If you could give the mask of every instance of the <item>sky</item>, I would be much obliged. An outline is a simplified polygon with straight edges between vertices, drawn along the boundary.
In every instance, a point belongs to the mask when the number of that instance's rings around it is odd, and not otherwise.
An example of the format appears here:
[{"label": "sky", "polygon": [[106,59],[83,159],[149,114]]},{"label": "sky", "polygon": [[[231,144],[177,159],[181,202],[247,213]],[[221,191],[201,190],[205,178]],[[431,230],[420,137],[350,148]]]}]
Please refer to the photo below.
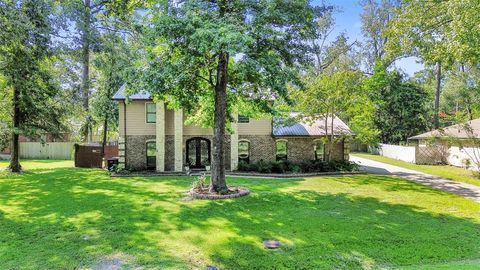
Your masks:
[{"label": "sky", "polygon": [[[346,32],[349,39],[352,42],[356,40],[363,41],[361,30],[361,15],[362,9],[359,4],[359,0],[328,0],[327,4],[333,5],[339,8],[342,11],[335,14],[335,19],[336,25],[333,33],[333,37],[342,32]],[[423,64],[417,63],[419,60],[413,57],[409,57],[396,62],[395,65],[398,68],[402,70],[411,76],[416,72],[423,68]],[[313,0],[313,4],[320,4],[323,0]]]}]

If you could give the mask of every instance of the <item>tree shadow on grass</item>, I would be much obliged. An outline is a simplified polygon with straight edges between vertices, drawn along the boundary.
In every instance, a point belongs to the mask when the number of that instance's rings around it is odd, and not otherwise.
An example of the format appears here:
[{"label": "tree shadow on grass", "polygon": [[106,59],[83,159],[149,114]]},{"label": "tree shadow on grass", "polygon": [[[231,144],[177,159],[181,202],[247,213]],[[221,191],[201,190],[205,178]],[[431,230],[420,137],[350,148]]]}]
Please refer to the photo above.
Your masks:
[{"label": "tree shadow on grass", "polygon": [[[220,244],[208,247],[208,236],[195,241],[209,251],[210,259],[223,269],[301,269],[338,268],[343,269],[393,267],[469,259],[478,259],[480,255],[480,225],[473,220],[429,213],[413,206],[387,203],[368,197],[353,197],[346,194],[331,194],[305,190],[287,193],[258,193],[238,200],[212,201],[202,207],[183,206],[181,212],[170,218],[176,221],[176,230],[188,230],[194,228],[204,231],[212,231],[212,226],[222,221],[227,229],[235,233]],[[287,244],[279,250],[271,251],[263,248],[262,240],[277,239]]]},{"label": "tree shadow on grass", "polygon": [[104,261],[106,257],[117,254],[127,258],[134,256],[131,264],[155,268],[185,268],[185,263],[181,258],[175,257],[172,251],[161,247],[159,240],[148,234],[145,228],[151,224],[157,226],[165,222],[162,215],[170,209],[151,207],[152,202],[159,202],[173,204],[182,196],[172,191],[160,192],[151,191],[141,185],[141,180],[133,181],[110,178],[103,170],[56,169],[54,170],[37,170],[16,175],[8,175],[8,178],[0,179],[0,243],[7,243],[0,248],[0,268],[5,269],[17,268],[36,269],[71,269],[96,267],[98,261]]},{"label": "tree shadow on grass", "polygon": [[[281,191],[292,187],[299,189],[306,179],[230,179],[231,184],[247,186],[253,192],[250,196],[234,200],[214,201],[183,201],[184,193],[190,187],[193,177],[152,177],[112,178],[100,170],[70,169],[38,170],[0,179],[0,268],[63,269],[96,267],[98,261],[112,254],[134,257],[131,265],[147,268],[203,268],[210,263],[223,269],[304,268],[360,268],[407,265],[474,258],[480,254],[480,227],[476,221],[445,215],[437,215],[412,206],[385,203],[373,198],[320,192],[308,190]],[[286,244],[280,250],[268,251],[262,247],[261,240],[278,239]],[[376,185],[384,182],[364,182],[360,179],[334,178],[349,185]],[[420,196],[424,189],[415,190]]]}]

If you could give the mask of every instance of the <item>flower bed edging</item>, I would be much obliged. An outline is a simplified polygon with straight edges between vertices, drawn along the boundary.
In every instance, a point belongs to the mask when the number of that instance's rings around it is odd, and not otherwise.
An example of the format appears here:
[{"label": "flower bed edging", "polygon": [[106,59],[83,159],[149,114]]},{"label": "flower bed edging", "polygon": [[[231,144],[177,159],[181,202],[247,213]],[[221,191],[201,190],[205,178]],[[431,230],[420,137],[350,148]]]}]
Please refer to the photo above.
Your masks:
[{"label": "flower bed edging", "polygon": [[199,199],[217,200],[220,199],[231,199],[238,198],[249,195],[251,191],[246,188],[242,187],[237,187],[235,188],[239,188],[238,193],[228,194],[224,195],[216,194],[208,194],[196,193],[194,189],[190,189],[188,193],[192,198]]}]

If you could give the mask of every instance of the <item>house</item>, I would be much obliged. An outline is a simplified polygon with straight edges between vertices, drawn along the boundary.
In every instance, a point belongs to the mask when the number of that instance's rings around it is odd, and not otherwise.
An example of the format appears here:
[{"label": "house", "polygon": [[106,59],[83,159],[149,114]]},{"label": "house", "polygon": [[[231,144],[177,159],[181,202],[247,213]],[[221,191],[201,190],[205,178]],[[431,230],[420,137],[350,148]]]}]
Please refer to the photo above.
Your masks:
[{"label": "house", "polygon": [[444,159],[448,164],[461,167],[465,167],[469,169],[479,170],[480,158],[480,118],[460,124],[458,124],[435,130],[414,136],[409,138],[409,140],[417,140],[420,146],[440,149]]},{"label": "house", "polygon": [[[119,165],[133,170],[144,170],[149,169],[161,172],[165,171],[180,172],[185,170],[187,165],[190,169],[204,169],[211,161],[213,129],[185,124],[186,116],[182,110],[169,110],[164,101],[153,102],[148,93],[144,91],[130,96],[127,103],[123,94],[124,86],[112,97],[119,103]],[[294,162],[300,162],[304,160],[323,159],[327,147],[323,143],[321,138],[328,134],[324,128],[324,121],[320,120],[310,123],[302,122],[292,123],[287,126],[274,125],[275,119],[253,119],[236,115],[236,122],[232,124],[233,132],[225,137],[225,144],[226,166],[227,170],[236,170],[239,161],[250,162],[256,162],[262,160],[288,160]],[[334,129],[334,134],[337,138],[332,151],[332,159],[339,160],[349,160],[349,146],[344,136],[351,136],[352,132],[343,121],[336,116],[333,121]],[[332,129],[328,126],[328,133]],[[329,125],[332,119],[328,119]]]}]

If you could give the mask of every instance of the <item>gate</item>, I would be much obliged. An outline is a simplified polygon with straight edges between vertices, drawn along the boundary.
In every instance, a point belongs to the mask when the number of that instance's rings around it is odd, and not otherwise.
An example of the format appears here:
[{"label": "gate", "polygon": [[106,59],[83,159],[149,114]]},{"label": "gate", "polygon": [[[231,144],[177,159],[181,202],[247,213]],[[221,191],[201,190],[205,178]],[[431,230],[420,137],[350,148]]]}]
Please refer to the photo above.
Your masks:
[{"label": "gate", "polygon": [[[90,168],[102,168],[102,147],[95,145],[83,145],[75,144],[75,167]],[[105,148],[105,160],[118,156],[118,145],[106,145]]]}]

